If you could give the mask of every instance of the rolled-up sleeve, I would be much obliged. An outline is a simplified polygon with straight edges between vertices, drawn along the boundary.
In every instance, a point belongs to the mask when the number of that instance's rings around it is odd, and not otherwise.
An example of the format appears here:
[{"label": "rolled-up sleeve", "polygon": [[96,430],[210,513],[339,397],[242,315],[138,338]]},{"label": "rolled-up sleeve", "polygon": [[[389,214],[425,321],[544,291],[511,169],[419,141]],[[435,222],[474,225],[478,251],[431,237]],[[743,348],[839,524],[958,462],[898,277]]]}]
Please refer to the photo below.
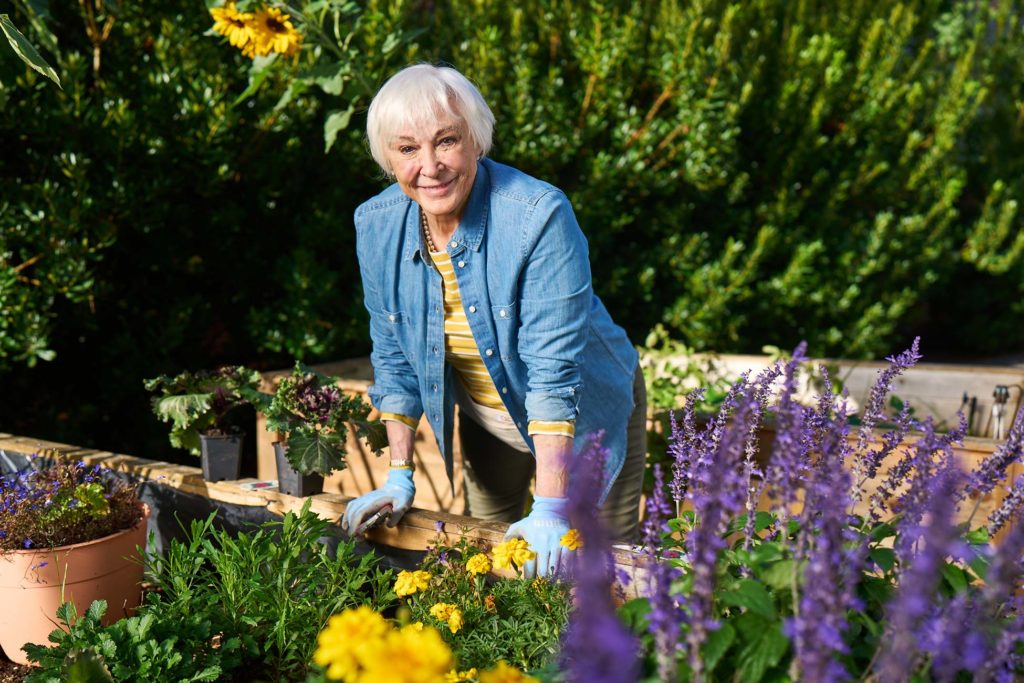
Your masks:
[{"label": "rolled-up sleeve", "polygon": [[518,340],[519,354],[527,369],[527,389],[525,407],[529,421],[571,421],[577,417],[581,386],[579,363],[586,343],[593,294],[587,244],[567,197],[559,191],[551,191],[540,199],[527,223],[538,227],[524,232],[527,257],[519,285],[521,319]]},{"label": "rolled-up sleeve", "polygon": [[402,322],[395,313],[385,311],[378,283],[374,276],[385,264],[376,261],[373,254],[366,254],[366,240],[362,237],[357,214],[357,253],[364,294],[364,304],[370,316],[370,331],[372,343],[371,361],[374,372],[374,383],[369,387],[368,394],[373,405],[382,413],[406,416],[410,422],[418,422],[423,412],[416,373],[401,348],[396,337],[395,325]]}]

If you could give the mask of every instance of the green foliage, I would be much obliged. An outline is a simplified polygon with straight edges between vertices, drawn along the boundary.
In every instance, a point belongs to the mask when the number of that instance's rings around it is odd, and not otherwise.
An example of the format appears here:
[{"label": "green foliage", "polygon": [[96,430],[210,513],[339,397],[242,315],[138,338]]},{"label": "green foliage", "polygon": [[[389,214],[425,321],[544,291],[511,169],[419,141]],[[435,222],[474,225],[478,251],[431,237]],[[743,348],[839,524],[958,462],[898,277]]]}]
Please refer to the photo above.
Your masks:
[{"label": "green foliage", "polygon": [[0,14],[0,28],[7,38],[11,48],[20,59],[33,69],[47,77],[60,87],[60,80],[56,73],[53,69],[39,53],[37,49],[29,42],[13,23],[7,14]]},{"label": "green foliage", "polygon": [[[807,338],[812,355],[874,356],[914,329],[951,352],[990,353],[1012,349],[1024,342],[1024,267],[1022,238],[1024,55],[1020,3],[931,3],[891,0],[821,5],[805,2],[527,0],[517,3],[294,2],[293,20],[307,35],[298,58],[251,60],[208,32],[213,21],[200,4],[173,0],[161,3],[48,3],[15,1],[9,15],[59,72],[65,90],[54,88],[8,49],[0,53],[0,132],[11,141],[0,167],[0,370],[10,391],[0,411],[15,416],[5,429],[95,445],[108,437],[110,421],[141,426],[119,430],[117,449],[160,454],[164,437],[144,419],[139,380],[159,372],[243,362],[264,369],[302,360],[353,357],[369,350],[349,217],[358,203],[382,187],[361,135],[364,109],[376,88],[403,63],[446,59],[477,82],[499,118],[493,155],[567,190],[590,243],[596,289],[636,341],[660,321],[690,349],[751,352],[767,341],[788,348]],[[39,386],[63,386],[67,403],[40,396]]]},{"label": "green foliage", "polygon": [[[484,552],[463,537],[454,546],[438,545],[431,548],[421,564],[421,570],[431,574],[427,589],[411,595],[406,602],[410,620],[437,627],[451,647],[460,669],[476,668],[483,670],[502,660],[522,670],[535,670],[556,663],[560,640],[566,626],[570,604],[569,583],[538,578],[530,581],[519,577],[492,579],[467,571],[466,562]],[[454,605],[460,610],[463,620],[461,627],[454,632],[445,619],[438,619],[430,610],[438,603]]]},{"label": "green foliage", "polygon": [[378,568],[379,560],[373,554],[355,555],[355,541],[340,541],[334,556],[320,540],[329,534],[330,523],[311,512],[308,500],[299,514],[289,513],[280,521],[265,523],[253,531],[236,535],[214,529],[212,515],[204,521],[193,522],[185,542],[174,542],[163,557],[153,552],[146,555],[146,568],[160,593],[152,594],[143,611],[168,624],[184,624],[198,619],[210,621],[223,643],[229,643],[240,652],[242,667],[254,678],[295,680],[304,677],[316,645],[316,638],[330,616],[352,606],[367,605],[376,610],[386,609],[394,597],[390,590],[391,573]]},{"label": "green foliage", "polygon": [[314,472],[325,474],[345,468],[346,444],[348,425],[352,425],[359,437],[367,439],[370,446],[378,455],[387,444],[386,430],[380,421],[367,419],[371,409],[359,394],[349,395],[338,388],[339,378],[326,376],[297,362],[292,373],[280,380],[272,397],[261,396],[257,406],[265,414],[267,431],[286,433],[288,446],[287,457],[292,466],[304,474]]},{"label": "green foliage", "polygon": [[196,620],[176,623],[161,619],[151,611],[117,621],[106,628],[100,622],[107,609],[106,601],[98,600],[79,619],[72,604],[66,602],[58,611],[57,616],[66,629],[57,628],[48,636],[53,646],[25,645],[29,659],[39,665],[27,678],[28,683],[57,683],[61,681],[78,681],[93,683],[108,681],[214,681],[220,679],[225,663],[230,669],[239,663],[237,643],[222,642],[221,647],[212,647],[213,634],[209,621]]},{"label": "green foliage", "polygon": [[162,421],[172,423],[170,442],[172,446],[188,449],[193,455],[201,455],[200,434],[224,433],[227,427],[223,420],[234,409],[260,400],[259,390],[262,378],[259,372],[242,366],[220,368],[215,371],[183,372],[172,378],[163,375],[143,381],[145,389],[150,392],[160,391],[160,395],[152,398],[153,413]]}]

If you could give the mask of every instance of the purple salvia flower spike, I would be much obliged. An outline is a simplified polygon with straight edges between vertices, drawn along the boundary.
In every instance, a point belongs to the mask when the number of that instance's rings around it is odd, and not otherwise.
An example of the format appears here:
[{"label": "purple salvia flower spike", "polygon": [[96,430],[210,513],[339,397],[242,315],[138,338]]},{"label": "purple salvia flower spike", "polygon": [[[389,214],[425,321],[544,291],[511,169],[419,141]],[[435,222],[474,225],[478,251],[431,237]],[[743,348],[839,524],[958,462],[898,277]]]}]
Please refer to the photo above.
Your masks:
[{"label": "purple salvia flower spike", "polygon": [[[919,351],[919,336],[913,340],[911,348],[899,354],[886,358],[890,363],[889,367],[879,373],[878,378],[873,386],[861,416],[861,424],[858,434],[858,440],[854,451],[860,459],[854,466],[856,478],[861,482],[872,479],[877,475],[877,470],[881,462],[881,457],[878,452],[872,450],[868,445],[873,439],[872,432],[879,420],[884,416],[886,398],[889,394],[893,383],[898,376],[918,362],[921,358]],[[859,496],[860,486],[856,486],[854,496]]]},{"label": "purple salvia flower spike", "polygon": [[654,637],[659,679],[665,681],[675,680],[677,668],[676,658],[681,626],[685,617],[682,610],[671,590],[673,582],[680,572],[661,556],[662,534],[668,529],[667,521],[672,512],[665,495],[665,487],[660,465],[654,465],[654,488],[652,494],[647,500],[645,520],[643,526],[644,551],[649,563],[647,587],[648,600],[651,607],[648,618],[650,632]]},{"label": "purple salvia flower spike", "polygon": [[599,445],[602,434],[593,435],[574,461],[570,475],[571,483],[566,510],[573,525],[583,537],[583,546],[578,551],[572,568],[575,584],[574,608],[571,613],[562,648],[563,667],[568,681],[576,683],[633,683],[639,676],[638,642],[617,618],[611,596],[613,580],[610,538],[597,513],[598,499],[607,452]]},{"label": "purple salvia flower spike", "polygon": [[992,491],[1005,476],[1008,468],[1013,464],[1020,462],[1024,459],[1024,405],[1022,405],[1006,438],[989,457],[985,459],[971,475],[967,490],[968,495],[979,498]]},{"label": "purple salvia flower spike", "polygon": [[[953,460],[945,460],[928,478],[926,485],[914,484],[928,491],[919,514],[905,517],[901,520],[897,546],[902,569],[896,596],[887,606],[889,625],[877,667],[878,680],[882,683],[905,681],[917,665],[920,653],[918,634],[929,615],[945,558],[955,553],[959,538],[954,520],[955,496],[964,478]],[[917,539],[922,541],[918,544],[912,544]],[[916,546],[918,552],[910,552]]]}]

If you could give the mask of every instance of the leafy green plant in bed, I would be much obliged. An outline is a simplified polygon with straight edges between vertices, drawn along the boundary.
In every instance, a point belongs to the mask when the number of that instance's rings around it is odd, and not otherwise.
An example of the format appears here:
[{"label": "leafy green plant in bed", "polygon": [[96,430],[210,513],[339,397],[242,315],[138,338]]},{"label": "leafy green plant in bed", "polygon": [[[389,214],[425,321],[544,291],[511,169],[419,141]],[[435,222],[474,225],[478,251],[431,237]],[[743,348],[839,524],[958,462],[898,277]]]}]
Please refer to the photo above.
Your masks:
[{"label": "leafy green plant in bed", "polygon": [[[80,621],[65,607],[61,616],[71,633],[59,630],[50,635],[57,649],[36,648],[30,656],[42,665],[37,681],[57,680],[66,657],[73,650],[92,650],[102,656],[115,681],[212,680],[244,674],[245,680],[301,680],[306,676],[318,636],[331,615],[363,604],[379,612],[394,604],[390,570],[382,570],[374,554],[357,555],[353,541],[340,541],[333,553],[322,540],[330,535],[331,524],[309,511],[309,500],[300,512],[237,534],[215,528],[215,515],[191,523],[184,541],[172,541],[165,556],[150,550],[144,560],[153,588],[136,616],[103,628],[98,622],[104,608],[95,604]],[[140,678],[138,671],[152,672]]]}]

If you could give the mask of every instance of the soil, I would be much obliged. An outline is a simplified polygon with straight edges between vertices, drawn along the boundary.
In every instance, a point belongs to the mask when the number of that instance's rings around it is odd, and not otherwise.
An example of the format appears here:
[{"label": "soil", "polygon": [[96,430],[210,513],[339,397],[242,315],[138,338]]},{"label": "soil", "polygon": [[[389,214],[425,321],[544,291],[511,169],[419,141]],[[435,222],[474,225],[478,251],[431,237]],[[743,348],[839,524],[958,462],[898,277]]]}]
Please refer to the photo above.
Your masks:
[{"label": "soil", "polygon": [[2,654],[0,654],[0,683],[18,683],[23,682],[31,670],[31,668],[13,663]]}]

